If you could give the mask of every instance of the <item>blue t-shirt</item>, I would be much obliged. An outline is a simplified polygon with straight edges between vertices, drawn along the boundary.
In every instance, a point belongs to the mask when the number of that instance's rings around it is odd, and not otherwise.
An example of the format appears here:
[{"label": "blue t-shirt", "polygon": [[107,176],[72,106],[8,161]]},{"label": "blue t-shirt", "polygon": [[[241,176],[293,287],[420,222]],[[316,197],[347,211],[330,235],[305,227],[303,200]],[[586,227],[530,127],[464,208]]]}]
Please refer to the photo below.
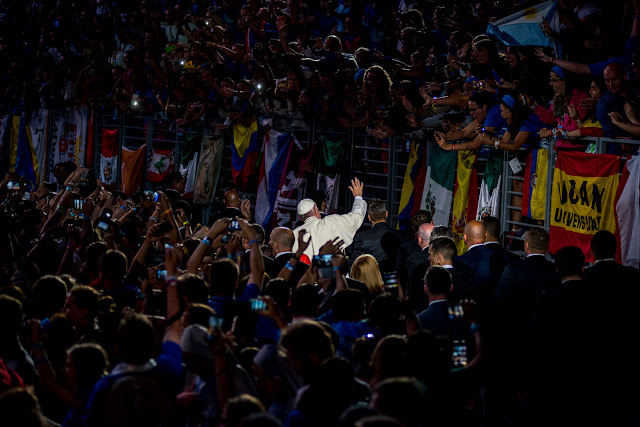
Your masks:
[{"label": "blue t-shirt", "polygon": [[588,67],[592,76],[599,76],[603,75],[605,67],[614,62],[620,63],[625,69],[625,71],[632,71],[631,62],[632,64],[632,54],[636,51],[637,41],[636,37],[630,37],[625,44],[625,52],[623,56],[615,57],[599,63],[588,64]]},{"label": "blue t-shirt", "polygon": [[[547,126],[543,123],[535,113],[532,113],[526,118],[520,127],[518,132],[529,132],[531,133],[528,138],[524,145],[526,147],[536,147],[540,140],[538,132]],[[516,135],[511,135],[515,139]]]},{"label": "blue t-shirt", "polygon": [[498,104],[490,108],[483,124],[484,127],[491,127],[495,128],[494,135],[499,136],[503,135],[507,128],[507,124],[503,117],[501,116],[500,105]]}]

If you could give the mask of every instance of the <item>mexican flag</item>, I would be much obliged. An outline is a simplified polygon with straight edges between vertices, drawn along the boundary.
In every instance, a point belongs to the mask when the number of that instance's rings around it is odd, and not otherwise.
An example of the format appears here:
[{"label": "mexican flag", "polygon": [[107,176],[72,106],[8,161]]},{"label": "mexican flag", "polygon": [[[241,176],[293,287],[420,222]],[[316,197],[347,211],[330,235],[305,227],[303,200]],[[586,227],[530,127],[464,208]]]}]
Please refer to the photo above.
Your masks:
[{"label": "mexican flag", "polygon": [[503,162],[501,158],[493,155],[493,151],[490,151],[490,155],[486,164],[485,169],[480,188],[478,205],[476,215],[476,220],[480,221],[485,217],[490,216],[499,218],[500,192],[503,167]]},{"label": "mexican flag", "polygon": [[425,183],[421,205],[421,209],[426,209],[432,216],[434,225],[443,225],[448,226],[450,223],[450,218],[454,187],[456,178],[455,170],[457,161],[457,152],[453,151],[443,151],[435,142],[431,142],[431,149],[427,161],[427,170]]}]

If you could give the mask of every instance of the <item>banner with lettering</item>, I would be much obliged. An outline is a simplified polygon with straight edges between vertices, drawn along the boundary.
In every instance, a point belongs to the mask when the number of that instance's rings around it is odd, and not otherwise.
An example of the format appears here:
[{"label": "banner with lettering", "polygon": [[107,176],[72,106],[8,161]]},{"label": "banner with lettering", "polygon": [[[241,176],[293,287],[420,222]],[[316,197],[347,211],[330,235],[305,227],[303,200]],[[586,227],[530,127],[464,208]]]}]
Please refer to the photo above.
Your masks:
[{"label": "banner with lettering", "polygon": [[595,261],[590,251],[590,242],[593,235],[600,230],[607,230],[615,234],[616,230],[615,209],[615,198],[619,180],[620,161],[618,157],[613,155],[600,155],[575,152],[559,152],[553,180],[551,208],[550,239],[549,253],[554,253],[566,246],[576,246],[581,248],[588,262]]}]

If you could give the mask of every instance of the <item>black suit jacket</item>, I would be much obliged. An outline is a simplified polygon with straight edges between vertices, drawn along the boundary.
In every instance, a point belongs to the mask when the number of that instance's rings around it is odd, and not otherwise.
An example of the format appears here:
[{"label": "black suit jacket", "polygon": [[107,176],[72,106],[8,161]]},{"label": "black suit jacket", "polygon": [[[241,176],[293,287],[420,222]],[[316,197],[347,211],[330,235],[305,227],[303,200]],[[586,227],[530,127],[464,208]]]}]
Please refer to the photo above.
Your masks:
[{"label": "black suit jacket", "polygon": [[453,288],[449,296],[449,300],[452,302],[456,302],[466,298],[474,298],[473,275],[473,271],[470,267],[460,262],[457,258],[452,261],[452,268],[446,268],[452,274],[452,284]]},{"label": "black suit jacket", "polygon": [[486,310],[494,296],[497,284],[507,263],[507,257],[492,250],[481,244],[470,249],[465,253],[455,259],[471,268],[473,272],[473,289],[468,296],[476,300],[480,310]]},{"label": "black suit jacket", "polygon": [[[616,344],[628,342],[629,335],[619,334],[622,322],[620,316],[624,314],[619,305],[620,300],[595,302],[593,297],[598,294],[598,286],[585,280],[565,281],[559,288],[541,293],[538,297],[535,312],[530,349],[527,354],[531,359],[523,361],[531,366],[532,404],[543,420],[554,420],[555,425],[632,425],[626,417],[633,407],[632,376],[628,372],[628,365],[621,363],[621,350],[615,350]],[[617,317],[609,318],[604,313],[608,306],[616,307]],[[585,343],[599,343],[588,347],[584,352]],[[593,408],[585,413],[585,407]]]},{"label": "black suit jacket", "polygon": [[421,252],[421,249],[416,238],[412,240],[409,240],[402,244],[399,249],[397,254],[395,270],[397,270],[398,278],[405,288],[408,281],[408,274],[407,259],[413,254]]},{"label": "black suit jacket", "polygon": [[[268,273],[272,279],[278,277],[278,276],[289,260],[293,257],[293,253],[285,253],[276,256],[270,266]],[[294,290],[297,285],[299,281],[305,273],[309,266],[299,261],[295,263],[294,270],[293,269],[289,282],[289,284]]]},{"label": "black suit jacket", "polygon": [[509,264],[520,261],[522,259],[518,255],[504,248],[498,241],[494,243],[485,243],[484,247],[485,246],[490,249],[505,256]]},{"label": "black suit jacket", "polygon": [[407,260],[407,283],[403,284],[406,295],[415,311],[420,312],[427,308],[428,304],[428,298],[424,291],[424,276],[430,264],[429,257],[429,250],[427,246],[421,251],[410,256]]},{"label": "black suit jacket", "polygon": [[[507,266],[500,280],[496,294],[494,310],[491,312],[494,316],[494,325],[496,329],[498,346],[502,349],[498,354],[510,355],[505,362],[518,365],[516,361],[526,357],[531,335],[531,327],[537,299],[542,292],[549,291],[560,287],[561,281],[556,271],[555,264],[547,260],[545,256],[532,255],[517,263]],[[527,368],[525,366],[513,367],[520,371]]]},{"label": "black suit jacket", "polygon": [[356,233],[353,243],[353,251],[350,258],[354,260],[359,256],[363,254],[371,254],[378,262],[381,273],[382,272],[394,271],[399,248],[406,241],[406,237],[405,233],[391,228],[385,221],[374,225],[371,229]]},{"label": "black suit jacket", "polygon": [[449,336],[448,301],[442,301],[430,304],[427,309],[418,314],[418,319],[422,328],[428,330],[437,335]]},{"label": "black suit jacket", "polygon": [[[250,274],[251,270],[250,259],[250,251],[245,251],[242,256],[243,256],[243,261],[246,274]],[[263,260],[265,272],[269,273],[269,272],[273,271],[273,264],[274,260],[271,258],[263,255]],[[276,276],[272,276],[272,278],[274,277]]]}]

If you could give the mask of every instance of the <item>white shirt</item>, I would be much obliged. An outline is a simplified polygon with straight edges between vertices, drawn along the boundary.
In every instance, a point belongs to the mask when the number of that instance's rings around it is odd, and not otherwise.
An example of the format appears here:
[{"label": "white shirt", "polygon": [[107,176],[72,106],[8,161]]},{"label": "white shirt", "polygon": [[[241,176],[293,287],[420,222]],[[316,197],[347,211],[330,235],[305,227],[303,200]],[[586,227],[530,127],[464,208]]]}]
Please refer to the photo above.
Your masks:
[{"label": "white shirt", "polygon": [[476,244],[472,245],[467,249],[470,250],[475,247],[479,246],[483,246],[485,244],[481,243],[480,244]]},{"label": "white shirt", "polygon": [[328,241],[330,241],[337,237],[344,241],[343,249],[352,243],[354,235],[363,223],[367,208],[367,204],[360,196],[355,197],[352,209],[350,213],[341,215],[329,215],[321,219],[314,217],[307,218],[302,225],[293,230],[296,240],[291,251],[297,252],[298,244],[298,232],[303,229],[307,231],[306,240],[311,236],[311,241],[304,254],[311,258],[319,253],[320,248]]}]

